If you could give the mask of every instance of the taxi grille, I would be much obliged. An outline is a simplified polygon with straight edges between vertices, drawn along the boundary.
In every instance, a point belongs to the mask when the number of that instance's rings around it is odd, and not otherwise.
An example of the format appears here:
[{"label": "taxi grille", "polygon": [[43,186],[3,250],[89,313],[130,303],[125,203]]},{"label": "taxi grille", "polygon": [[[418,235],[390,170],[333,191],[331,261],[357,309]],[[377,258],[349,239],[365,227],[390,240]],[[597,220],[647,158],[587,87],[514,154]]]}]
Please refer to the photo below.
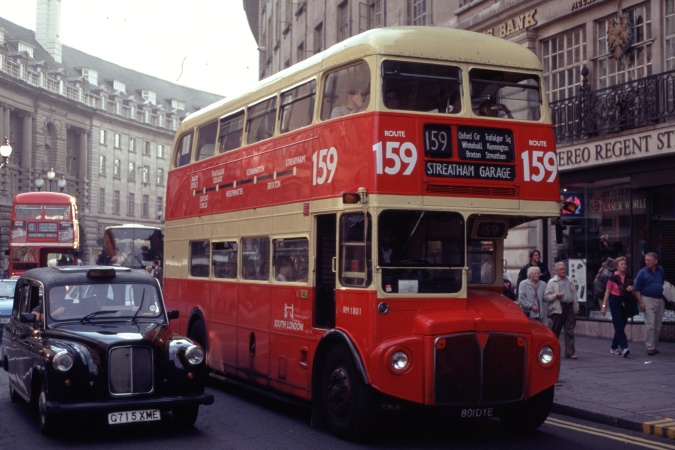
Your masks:
[{"label": "taxi grille", "polygon": [[526,340],[523,336],[504,334],[489,334],[482,348],[475,333],[438,338],[435,347],[435,400],[438,405],[474,405],[497,404],[517,401],[523,399],[526,368]]},{"label": "taxi grille", "polygon": [[109,354],[109,388],[112,395],[126,395],[151,393],[153,390],[153,382],[154,378],[153,371],[153,358],[152,349],[147,347],[138,347],[131,346],[127,347],[117,347],[112,349]]}]

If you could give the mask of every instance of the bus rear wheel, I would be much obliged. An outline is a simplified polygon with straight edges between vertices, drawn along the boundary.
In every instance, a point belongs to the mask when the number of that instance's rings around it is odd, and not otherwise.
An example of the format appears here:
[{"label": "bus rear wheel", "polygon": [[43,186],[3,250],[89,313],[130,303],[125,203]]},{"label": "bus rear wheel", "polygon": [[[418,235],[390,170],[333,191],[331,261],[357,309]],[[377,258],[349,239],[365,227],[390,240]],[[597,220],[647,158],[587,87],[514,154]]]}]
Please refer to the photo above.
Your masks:
[{"label": "bus rear wheel", "polygon": [[331,432],[336,436],[342,439],[351,441],[365,438],[372,430],[377,410],[373,393],[361,378],[357,371],[351,355],[345,347],[337,346],[332,349],[327,357],[322,377],[321,392],[321,406],[326,424]]}]

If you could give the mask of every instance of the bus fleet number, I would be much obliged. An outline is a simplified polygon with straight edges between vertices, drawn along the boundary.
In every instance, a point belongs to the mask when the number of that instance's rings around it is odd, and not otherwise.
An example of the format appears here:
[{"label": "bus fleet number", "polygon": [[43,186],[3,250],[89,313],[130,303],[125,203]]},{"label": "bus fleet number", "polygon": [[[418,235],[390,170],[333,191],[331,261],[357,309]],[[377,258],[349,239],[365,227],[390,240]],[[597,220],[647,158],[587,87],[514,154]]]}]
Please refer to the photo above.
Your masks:
[{"label": "bus fleet number", "polygon": [[529,182],[529,181],[540,182],[547,176],[549,177],[545,180],[548,184],[556,180],[558,174],[558,170],[555,152],[532,151],[530,152],[524,151],[521,156],[523,164],[524,181]]},{"label": "bus fleet number", "polygon": [[414,170],[417,160],[417,148],[410,142],[402,142],[389,141],[384,144],[381,141],[372,146],[376,156],[376,173],[381,174],[385,173],[389,175],[394,175],[398,174],[405,164],[403,175],[410,175]]},{"label": "bus fleet number", "polygon": [[337,167],[338,159],[338,154],[335,148],[331,147],[332,148],[319,150],[312,155],[313,165],[313,185],[321,185],[325,183],[331,183]]}]

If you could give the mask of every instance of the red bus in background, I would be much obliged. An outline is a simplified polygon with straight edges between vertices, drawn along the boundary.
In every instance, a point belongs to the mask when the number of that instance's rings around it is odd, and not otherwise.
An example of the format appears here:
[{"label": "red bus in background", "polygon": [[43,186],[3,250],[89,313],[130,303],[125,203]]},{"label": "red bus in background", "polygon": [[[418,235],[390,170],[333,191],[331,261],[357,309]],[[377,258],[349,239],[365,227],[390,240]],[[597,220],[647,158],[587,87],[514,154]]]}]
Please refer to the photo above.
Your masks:
[{"label": "red bus in background", "polygon": [[9,250],[9,276],[19,275],[30,269],[38,267],[46,267],[50,265],[71,265],[78,264],[80,243],[78,215],[75,197],[63,193],[47,192],[30,192],[17,194],[14,198],[12,211]]},{"label": "red bus in background", "polygon": [[212,375],[262,387],[310,402],[314,423],[323,423],[340,438],[357,439],[371,432],[380,407],[430,406],[458,418],[497,417],[511,427],[532,429],[542,424],[550,412],[560,365],[559,340],[542,322],[527,318],[514,302],[502,295],[504,242],[509,230],[525,222],[560,216],[560,196],[554,137],[537,56],[517,44],[477,33],[434,27],[392,27],[371,30],[348,39],[261,82],[257,88],[235,99],[229,98],[186,117],[175,137],[167,185],[165,228],[164,290],[167,307],[179,310],[179,331],[204,345]]}]

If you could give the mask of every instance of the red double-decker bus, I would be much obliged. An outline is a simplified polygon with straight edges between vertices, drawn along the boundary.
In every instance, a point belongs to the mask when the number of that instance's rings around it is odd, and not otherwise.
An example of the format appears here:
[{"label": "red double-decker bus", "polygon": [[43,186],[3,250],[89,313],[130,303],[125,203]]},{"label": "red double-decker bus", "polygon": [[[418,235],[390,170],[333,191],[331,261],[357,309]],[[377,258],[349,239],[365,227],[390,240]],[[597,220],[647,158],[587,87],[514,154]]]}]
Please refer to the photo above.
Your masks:
[{"label": "red double-decker bus", "polygon": [[9,276],[21,274],[29,269],[51,265],[73,265],[78,263],[79,255],[79,227],[76,202],[75,198],[67,194],[51,192],[30,192],[16,195],[13,203],[11,223],[9,253]]},{"label": "red double-decker bus", "polygon": [[371,30],[347,40],[265,80],[248,94],[212,105],[188,117],[177,131],[168,178],[165,235],[164,285],[167,305],[180,311],[179,330],[204,345],[212,375],[246,382],[311,402],[314,423],[325,423],[335,435],[352,440],[368,433],[381,405],[428,405],[461,418],[498,417],[513,427],[537,428],[549,414],[560,365],[558,339],[543,323],[527,318],[515,303],[502,295],[504,242],[510,229],[525,222],[560,215],[560,198],[554,139],[537,57],[521,46],[481,34],[441,28],[403,27]]}]

